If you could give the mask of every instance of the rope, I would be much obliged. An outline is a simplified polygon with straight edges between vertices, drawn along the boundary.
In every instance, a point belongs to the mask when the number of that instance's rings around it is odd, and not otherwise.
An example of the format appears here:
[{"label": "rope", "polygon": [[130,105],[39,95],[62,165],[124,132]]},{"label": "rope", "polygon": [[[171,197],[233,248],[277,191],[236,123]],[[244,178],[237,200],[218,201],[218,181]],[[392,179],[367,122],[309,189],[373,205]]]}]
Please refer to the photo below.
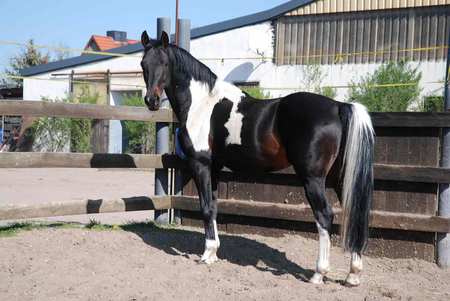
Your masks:
[{"label": "rope", "polygon": [[[405,52],[422,52],[427,51],[448,49],[448,45],[434,45],[436,46],[409,48],[405,48],[396,50],[388,49],[372,51],[351,52],[345,53],[336,53],[316,54],[293,56],[284,56],[283,59],[299,59],[312,58],[335,57],[334,63],[340,63],[345,57],[356,56],[370,56],[398,52],[400,53]],[[105,56],[122,57],[129,57],[140,58],[143,56],[139,54],[127,54],[115,53],[104,51],[94,51],[81,49],[60,47],[44,45],[33,45],[37,48],[41,49],[43,48],[57,51],[80,52],[83,54],[92,54]],[[202,57],[197,59],[204,61],[219,61],[223,62],[226,60],[274,60],[276,57],[272,57],[260,55],[261,56],[250,57]],[[29,44],[20,42],[0,40],[0,45],[26,46]]]},{"label": "rope", "polygon": [[[48,81],[70,81],[70,79],[64,78],[33,78],[14,75],[9,75],[4,73],[0,73],[0,76],[13,79],[20,79]],[[410,82],[406,83],[390,83],[369,85],[366,87],[373,88],[379,88],[402,87],[413,86],[417,84],[416,82]],[[259,87],[260,89],[267,90],[305,90],[301,87]],[[356,87],[359,85],[333,85],[335,86],[328,85],[320,87],[324,88],[343,89]],[[124,84],[118,83],[110,83],[111,86],[120,86],[141,88],[145,88],[145,85]],[[87,85],[95,83],[95,81],[88,81],[72,80],[73,83],[80,84],[87,84]],[[446,81],[432,81],[430,82],[424,82],[420,84],[426,85],[431,84],[442,84]],[[442,89],[444,87],[441,87],[436,90]],[[96,82],[102,82],[101,80]],[[103,82],[106,83],[106,81]]]}]

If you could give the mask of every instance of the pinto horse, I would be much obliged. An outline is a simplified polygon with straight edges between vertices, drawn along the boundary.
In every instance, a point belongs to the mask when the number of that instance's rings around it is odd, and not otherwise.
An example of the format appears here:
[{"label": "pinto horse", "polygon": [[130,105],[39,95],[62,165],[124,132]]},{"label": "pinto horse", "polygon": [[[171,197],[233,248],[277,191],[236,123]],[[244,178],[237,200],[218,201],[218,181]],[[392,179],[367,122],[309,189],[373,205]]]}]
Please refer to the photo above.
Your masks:
[{"label": "pinto horse", "polygon": [[140,38],[145,50],[141,64],[147,90],[144,100],[149,110],[159,110],[161,94],[165,91],[180,126],[178,133],[179,144],[190,169],[198,191],[205,229],[205,250],[201,258],[202,262],[210,264],[218,260],[216,254],[220,244],[216,222],[217,212],[217,201],[215,195],[219,170],[225,167],[237,172],[270,172],[292,166],[305,189],[307,198],[314,214],[319,235],[319,253],[315,272],[309,282],[318,284],[323,282],[324,275],[330,270],[330,233],[333,222],[333,212],[325,194],[325,181],[332,168],[337,166],[340,171],[340,180],[337,186],[340,196],[343,217],[341,235],[344,249],[351,252],[351,268],[346,280],[347,285],[359,285],[362,268],[361,254],[367,244],[369,211],[371,204],[373,185],[373,159],[374,133],[370,117],[363,105],[338,102],[323,96],[310,93],[296,93],[277,99],[263,100],[255,99],[234,86],[221,80],[207,67],[183,49],[170,44],[168,34],[163,32],[159,40],[151,40],[145,30]]}]

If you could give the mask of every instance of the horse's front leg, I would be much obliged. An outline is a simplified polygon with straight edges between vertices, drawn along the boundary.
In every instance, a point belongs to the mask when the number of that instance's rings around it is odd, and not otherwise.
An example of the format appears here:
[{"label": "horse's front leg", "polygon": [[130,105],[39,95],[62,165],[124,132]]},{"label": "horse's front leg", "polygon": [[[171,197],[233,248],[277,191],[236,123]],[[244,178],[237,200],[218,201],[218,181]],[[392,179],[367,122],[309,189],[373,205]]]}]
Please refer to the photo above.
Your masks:
[{"label": "horse's front leg", "polygon": [[195,160],[191,165],[194,180],[198,191],[205,229],[205,250],[201,258],[201,262],[208,264],[213,263],[218,260],[217,255],[217,251],[220,245],[216,220],[217,216],[217,202],[212,192],[211,166]]}]

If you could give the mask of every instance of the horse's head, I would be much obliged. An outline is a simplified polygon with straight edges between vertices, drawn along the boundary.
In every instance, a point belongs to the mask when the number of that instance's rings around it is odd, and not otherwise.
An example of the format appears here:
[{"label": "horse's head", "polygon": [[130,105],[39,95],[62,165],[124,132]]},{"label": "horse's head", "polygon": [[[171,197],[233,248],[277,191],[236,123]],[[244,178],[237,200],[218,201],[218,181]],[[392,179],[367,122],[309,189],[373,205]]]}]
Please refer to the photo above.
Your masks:
[{"label": "horse's head", "polygon": [[161,95],[170,82],[169,57],[167,50],[169,45],[169,38],[166,32],[163,32],[160,40],[151,40],[145,30],[141,36],[141,41],[144,48],[144,55],[141,64],[142,69],[147,91],[144,100],[146,105],[151,111],[155,111],[159,109]]}]

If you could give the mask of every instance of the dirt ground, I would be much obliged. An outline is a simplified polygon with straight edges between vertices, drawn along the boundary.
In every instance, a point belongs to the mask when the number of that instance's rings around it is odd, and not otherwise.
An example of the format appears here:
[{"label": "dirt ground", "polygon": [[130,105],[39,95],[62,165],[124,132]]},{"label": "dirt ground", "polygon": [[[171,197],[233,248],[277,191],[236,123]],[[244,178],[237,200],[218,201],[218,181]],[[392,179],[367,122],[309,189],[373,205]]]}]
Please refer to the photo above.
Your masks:
[{"label": "dirt ground", "polygon": [[418,260],[395,260],[383,258],[364,258],[365,267],[360,288],[348,288],[342,285],[348,269],[349,259],[337,248],[332,249],[331,261],[333,268],[325,285],[313,285],[304,281],[312,275],[318,242],[298,236],[287,235],[281,238],[272,238],[253,235],[229,235],[221,233],[220,261],[212,266],[197,263],[203,248],[203,235],[195,229],[186,227],[170,228],[158,228],[154,226],[132,227],[121,230],[60,229],[50,228],[21,232],[16,236],[0,238],[0,300],[227,300],[450,300],[450,270],[439,269],[435,264]]}]

